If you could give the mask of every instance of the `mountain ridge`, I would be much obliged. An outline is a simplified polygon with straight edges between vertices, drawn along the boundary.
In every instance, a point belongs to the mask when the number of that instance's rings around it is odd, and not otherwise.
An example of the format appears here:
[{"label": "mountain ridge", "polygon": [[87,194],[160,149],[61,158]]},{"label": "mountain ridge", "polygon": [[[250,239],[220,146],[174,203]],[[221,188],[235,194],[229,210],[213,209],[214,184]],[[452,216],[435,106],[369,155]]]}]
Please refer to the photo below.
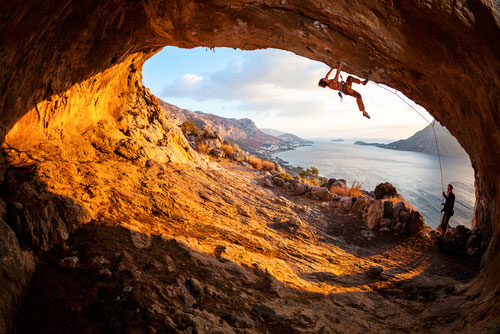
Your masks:
[{"label": "mountain ridge", "polygon": [[[369,143],[362,141],[356,141],[355,145],[366,145],[389,149],[405,151],[411,151],[432,154],[437,154],[436,142],[434,136],[432,125],[429,125],[418,131],[408,138],[395,141],[387,144],[377,143]],[[467,157],[468,155],[458,142],[444,126],[437,122],[434,125],[435,134],[439,147],[439,153],[444,156],[463,157]]]},{"label": "mountain ridge", "polygon": [[267,133],[258,128],[252,120],[247,118],[238,119],[234,118],[227,118],[199,111],[193,111],[177,107],[162,100],[158,99],[159,104],[169,117],[176,119],[181,123],[187,120],[193,121],[198,128],[202,129],[207,126],[211,126],[227,140],[235,143],[242,149],[250,153],[265,157],[269,157],[271,153],[293,149],[297,147],[313,144],[312,142],[301,138],[293,134],[275,130],[280,135],[276,136]]}]

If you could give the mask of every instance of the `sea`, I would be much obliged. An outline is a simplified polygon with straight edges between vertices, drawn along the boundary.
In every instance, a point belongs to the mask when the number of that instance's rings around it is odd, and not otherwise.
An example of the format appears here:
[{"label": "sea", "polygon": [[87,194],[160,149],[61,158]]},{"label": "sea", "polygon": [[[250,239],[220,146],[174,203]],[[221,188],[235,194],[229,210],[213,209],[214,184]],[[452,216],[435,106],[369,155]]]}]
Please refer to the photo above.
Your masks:
[{"label": "sea", "polygon": [[[313,139],[314,144],[297,148],[293,150],[276,153],[273,155],[285,161],[291,166],[298,166],[305,169],[313,166],[319,169],[319,175],[329,178],[345,179],[349,187],[354,182],[360,182],[363,190],[372,191],[379,183],[389,182],[396,187],[397,191],[421,213],[427,225],[435,228],[439,226],[441,205],[443,201],[442,192],[442,186],[438,156],[433,154],[385,149],[372,146],[354,145],[355,140],[362,140],[367,142],[374,141],[369,139],[356,139],[339,142]],[[450,221],[450,226],[464,225],[470,228],[472,221],[475,198],[474,177],[474,172],[468,157],[453,157],[441,156],[445,192],[448,183],[453,184],[456,198],[454,214]]]}]

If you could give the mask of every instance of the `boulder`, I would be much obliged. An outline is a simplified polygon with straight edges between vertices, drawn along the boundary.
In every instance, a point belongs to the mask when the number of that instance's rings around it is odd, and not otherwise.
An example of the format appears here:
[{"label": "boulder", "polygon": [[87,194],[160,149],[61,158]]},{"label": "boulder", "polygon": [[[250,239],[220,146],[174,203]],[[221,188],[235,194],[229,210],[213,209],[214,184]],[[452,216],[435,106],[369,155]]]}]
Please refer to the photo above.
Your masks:
[{"label": "boulder", "polygon": [[296,196],[304,195],[306,193],[307,189],[304,184],[297,184],[294,189],[293,195],[298,195]]},{"label": "boulder", "polygon": [[347,185],[345,180],[341,179],[337,180],[331,185],[333,186],[345,188],[346,186]]},{"label": "boulder", "polygon": [[361,235],[361,236],[365,238],[370,239],[375,237],[375,235],[373,231],[366,229],[364,229],[360,231]]},{"label": "boulder", "polygon": [[383,219],[381,223],[380,224],[381,227],[390,227],[392,221],[389,219]]},{"label": "boulder", "polygon": [[391,201],[385,201],[384,204],[384,211],[383,218],[392,218],[393,212],[393,205]]},{"label": "boulder", "polygon": [[130,235],[132,243],[136,248],[141,249],[145,249],[150,247],[152,241],[150,237],[146,235],[136,231],[132,230],[130,230]]},{"label": "boulder", "polygon": [[214,148],[210,153],[214,156],[218,158],[223,158],[225,155],[224,151],[222,151],[222,150],[218,148]]},{"label": "boulder", "polygon": [[288,221],[288,225],[291,227],[299,227],[303,224],[302,220],[299,217],[295,216],[291,216]]},{"label": "boulder", "polygon": [[223,141],[223,139],[219,132],[212,126],[208,125],[207,125],[203,127],[202,132],[200,136],[201,139],[214,139],[220,142],[221,144]]},{"label": "boulder", "polygon": [[393,210],[392,217],[397,218],[395,217],[399,217],[400,212],[405,209],[405,205],[403,201],[400,201],[393,206]]},{"label": "boulder", "polygon": [[458,225],[458,226],[450,228],[440,241],[439,243],[440,249],[451,252],[460,254],[464,254],[469,253],[472,255],[476,255],[476,253],[472,247],[468,247],[468,241],[472,234],[471,230],[466,227],[462,225]]},{"label": "boulder", "polygon": [[220,141],[216,139],[202,139],[204,140],[200,140],[199,143],[204,144],[206,147],[206,151],[207,153],[211,153],[214,149],[220,149],[221,147],[221,141]]},{"label": "boulder", "polygon": [[336,179],[334,178],[330,178],[328,181],[328,189],[330,189],[330,188],[336,181]]},{"label": "boulder", "polygon": [[353,203],[353,199],[350,197],[342,197],[340,200],[340,201],[342,204],[342,208],[346,211],[347,211],[351,210]]},{"label": "boulder", "polygon": [[274,185],[275,185],[279,187],[283,187],[285,184],[284,179],[280,177],[274,176],[272,181]]},{"label": "boulder", "polygon": [[361,196],[357,198],[357,199],[354,203],[351,210],[355,212],[361,211],[365,211],[367,209],[368,205],[368,204],[365,197]]},{"label": "boulder", "polygon": [[286,173],[286,172],[282,166],[278,163],[275,163],[275,169],[277,173]]},{"label": "boulder", "polygon": [[380,200],[375,200],[369,207],[367,216],[365,224],[368,228],[372,229],[376,227],[382,222],[384,209],[383,202]]},{"label": "boulder", "polygon": [[245,154],[241,152],[236,151],[229,157],[234,161],[239,162],[243,162],[247,160],[249,158]]},{"label": "boulder", "polygon": [[313,197],[314,198],[321,201],[328,201],[330,198],[328,189],[327,189],[324,187],[312,187],[311,189],[311,193]]},{"label": "boulder", "polygon": [[378,276],[382,274],[383,270],[384,270],[382,266],[378,265],[371,265],[369,269],[369,274],[372,276]]},{"label": "boulder", "polygon": [[416,233],[420,231],[424,226],[424,220],[422,216],[419,211],[413,210],[410,216],[410,218],[409,223],[408,223],[406,228],[409,233]]},{"label": "boulder", "polygon": [[272,182],[269,178],[266,177],[263,182],[263,185],[268,188],[274,188],[274,186]]}]

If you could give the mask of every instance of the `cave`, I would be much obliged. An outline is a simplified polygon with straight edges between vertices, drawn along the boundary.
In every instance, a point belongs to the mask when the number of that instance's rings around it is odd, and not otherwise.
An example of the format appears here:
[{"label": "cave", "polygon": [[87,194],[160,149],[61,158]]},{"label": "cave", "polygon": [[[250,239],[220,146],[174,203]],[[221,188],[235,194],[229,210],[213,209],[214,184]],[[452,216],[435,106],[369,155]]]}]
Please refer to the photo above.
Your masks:
[{"label": "cave", "polygon": [[[458,316],[463,323],[452,329],[464,332],[498,332],[500,328],[499,298],[500,284],[496,274],[500,258],[500,130],[500,44],[500,8],[497,2],[488,0],[377,2],[365,1],[305,1],[281,0],[259,1],[94,1],[40,2],[32,0],[21,3],[11,2],[0,5],[1,29],[0,74],[0,137],[4,154],[0,161],[2,197],[0,208],[2,268],[0,332],[13,332],[15,315],[33,273],[37,259],[45,253],[62,251],[52,247],[75,233],[75,240],[92,243],[79,227],[86,224],[96,228],[95,239],[104,244],[121,243],[121,228],[129,226],[115,221],[116,231],[106,240],[106,227],[94,226],[101,218],[115,216],[122,219],[120,208],[126,201],[109,202],[103,212],[94,204],[81,208],[82,192],[93,198],[106,191],[104,182],[98,188],[94,183],[113,174],[110,182],[126,175],[111,164],[102,166],[103,155],[114,152],[129,156],[138,150],[131,138],[146,137],[151,141],[164,143],[161,150],[145,147],[135,159],[146,166],[145,155],[161,163],[185,164],[192,167],[201,163],[175,127],[161,115],[157,100],[142,84],[141,70],[145,61],[167,45],[185,48],[202,47],[228,47],[249,50],[268,48],[282,49],[329,65],[341,58],[349,59],[345,71],[397,89],[423,107],[455,136],[469,155],[475,172],[476,200],[473,225],[480,227],[489,235],[489,246],[482,259],[480,273],[457,298],[463,302],[460,313],[442,313],[446,323],[453,323]],[[154,239],[162,248],[186,253],[178,244]],[[189,180],[181,171],[173,170],[171,183]],[[258,310],[264,318],[271,319],[276,316],[263,305]],[[173,194],[168,205],[179,212],[183,210]],[[90,174],[84,168],[101,163],[100,173]],[[146,133],[153,126],[161,128],[155,138]],[[57,168],[64,169],[69,177],[50,174]],[[141,217],[141,226],[153,225],[148,217]],[[65,178],[63,183],[47,184],[47,178],[58,182],[59,177]],[[149,243],[134,234],[136,244]],[[123,189],[125,199],[135,197]],[[12,220],[23,212],[24,220]],[[191,289],[198,289],[196,282],[190,282]],[[37,225],[25,227],[34,220]]]}]

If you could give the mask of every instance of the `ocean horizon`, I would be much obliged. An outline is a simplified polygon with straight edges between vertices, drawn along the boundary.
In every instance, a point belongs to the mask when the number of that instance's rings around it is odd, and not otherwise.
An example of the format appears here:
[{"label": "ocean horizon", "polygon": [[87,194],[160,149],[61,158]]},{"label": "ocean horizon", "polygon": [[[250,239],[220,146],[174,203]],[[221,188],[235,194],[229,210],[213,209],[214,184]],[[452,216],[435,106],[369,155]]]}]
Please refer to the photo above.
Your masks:
[{"label": "ocean horizon", "polygon": [[[443,200],[441,179],[438,155],[408,151],[398,151],[370,146],[354,145],[355,141],[386,143],[395,139],[369,138],[310,138],[314,143],[308,146],[300,147],[293,150],[276,153],[272,155],[285,161],[291,166],[297,166],[305,169],[314,166],[319,169],[319,175],[329,178],[345,179],[350,187],[355,181],[362,183],[362,189],[369,192],[374,190],[377,185],[384,182],[389,182],[394,185],[400,194],[417,209],[421,212],[427,225],[435,228],[439,225],[441,204]],[[458,157],[441,156],[443,171],[444,189],[450,183],[454,185],[454,192],[456,196],[455,209],[455,214],[450,221],[450,226],[464,225],[470,227],[472,222],[475,199],[474,178],[474,173],[469,158]],[[331,139],[344,139],[340,142],[332,142]]]}]

